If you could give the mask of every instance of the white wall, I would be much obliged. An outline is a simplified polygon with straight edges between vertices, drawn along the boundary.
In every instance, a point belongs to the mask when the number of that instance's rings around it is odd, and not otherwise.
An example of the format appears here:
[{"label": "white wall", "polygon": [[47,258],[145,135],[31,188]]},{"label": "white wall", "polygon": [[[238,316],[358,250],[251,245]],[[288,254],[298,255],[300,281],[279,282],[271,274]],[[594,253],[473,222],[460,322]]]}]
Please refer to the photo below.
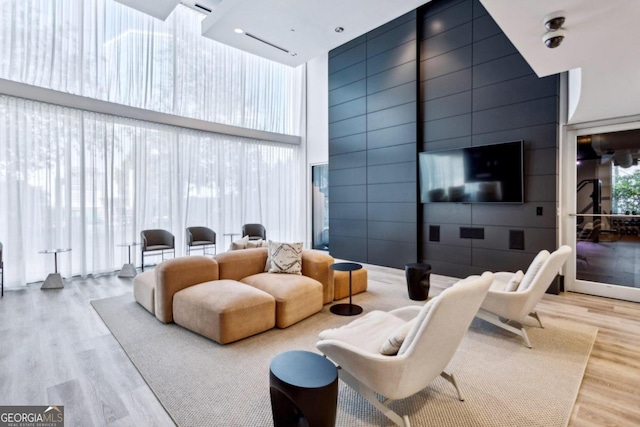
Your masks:
[{"label": "white wall", "polygon": [[308,165],[328,162],[328,54],[324,54],[312,60],[307,63],[307,161]]},{"label": "white wall", "polygon": [[305,247],[309,248],[312,240],[311,205],[312,198],[311,185],[311,165],[328,163],[328,52],[312,60],[307,63],[307,74],[306,78],[307,86],[306,98],[307,102],[306,139],[306,181],[305,190],[308,209],[307,213],[306,242]]}]

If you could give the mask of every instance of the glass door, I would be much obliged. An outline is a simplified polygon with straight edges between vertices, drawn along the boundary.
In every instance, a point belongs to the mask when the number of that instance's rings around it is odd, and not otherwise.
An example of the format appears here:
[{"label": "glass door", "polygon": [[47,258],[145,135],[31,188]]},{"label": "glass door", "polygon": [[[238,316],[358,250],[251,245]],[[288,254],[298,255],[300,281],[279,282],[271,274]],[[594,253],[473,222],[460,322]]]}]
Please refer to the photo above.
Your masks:
[{"label": "glass door", "polygon": [[569,132],[568,145],[573,145],[573,151],[568,158],[573,159],[573,166],[565,162],[565,200],[570,199],[564,229],[565,241],[574,248],[573,262],[567,262],[567,289],[578,292],[640,302],[640,166],[638,162],[640,155],[640,129],[618,130],[606,129],[587,129],[577,132]]},{"label": "glass door", "polygon": [[329,201],[328,170],[328,164],[312,165],[312,246],[314,249],[329,250],[329,215],[328,217]]}]

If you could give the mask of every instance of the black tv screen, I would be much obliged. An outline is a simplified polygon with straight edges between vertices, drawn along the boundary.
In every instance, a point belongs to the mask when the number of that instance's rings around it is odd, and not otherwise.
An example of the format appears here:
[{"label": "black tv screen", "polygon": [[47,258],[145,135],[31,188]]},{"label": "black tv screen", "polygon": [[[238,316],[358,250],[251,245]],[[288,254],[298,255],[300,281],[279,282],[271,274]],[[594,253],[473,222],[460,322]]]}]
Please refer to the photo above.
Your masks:
[{"label": "black tv screen", "polygon": [[471,147],[452,150],[419,153],[420,190],[422,203],[441,202],[476,203],[524,203],[523,176],[523,140],[504,143]]}]

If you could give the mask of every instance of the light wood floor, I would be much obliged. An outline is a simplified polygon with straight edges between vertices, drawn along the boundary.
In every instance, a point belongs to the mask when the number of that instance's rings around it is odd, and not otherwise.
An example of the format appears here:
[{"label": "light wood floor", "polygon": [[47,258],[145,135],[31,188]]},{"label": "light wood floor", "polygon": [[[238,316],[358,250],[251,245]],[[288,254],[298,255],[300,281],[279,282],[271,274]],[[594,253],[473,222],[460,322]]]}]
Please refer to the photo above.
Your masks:
[{"label": "light wood floor", "polygon": [[[132,290],[132,279],[118,279],[114,274],[96,278],[67,280],[64,290],[40,290],[39,284],[5,291],[5,296],[0,301],[0,405],[39,405],[64,404],[67,426],[170,426],[174,424],[119,345],[90,305],[90,300],[119,295]],[[570,293],[560,295],[546,295],[537,308],[542,318],[554,317],[569,319],[599,327],[599,332],[569,425],[577,427],[614,426],[640,426],[640,304]],[[370,280],[386,283],[404,281],[404,271],[367,265]],[[436,283],[446,285],[453,281],[434,275],[434,292]]]}]

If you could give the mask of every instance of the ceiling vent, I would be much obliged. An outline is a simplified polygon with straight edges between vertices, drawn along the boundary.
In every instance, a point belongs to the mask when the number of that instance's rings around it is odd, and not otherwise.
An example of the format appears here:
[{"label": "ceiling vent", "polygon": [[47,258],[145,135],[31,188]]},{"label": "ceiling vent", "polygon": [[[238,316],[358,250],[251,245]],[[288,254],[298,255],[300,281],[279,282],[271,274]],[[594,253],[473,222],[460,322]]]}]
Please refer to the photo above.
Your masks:
[{"label": "ceiling vent", "polygon": [[197,3],[194,4],[195,7],[204,11],[211,14],[212,10]]},{"label": "ceiling vent", "polygon": [[246,32],[245,31],[245,35],[252,38],[253,39],[270,46],[274,48],[278,49],[286,53],[290,53],[290,51],[286,49],[269,42],[254,35],[250,33]]},{"label": "ceiling vent", "polygon": [[180,3],[192,9],[205,14],[210,14],[216,6],[216,5],[220,3],[220,0],[181,0]]}]

